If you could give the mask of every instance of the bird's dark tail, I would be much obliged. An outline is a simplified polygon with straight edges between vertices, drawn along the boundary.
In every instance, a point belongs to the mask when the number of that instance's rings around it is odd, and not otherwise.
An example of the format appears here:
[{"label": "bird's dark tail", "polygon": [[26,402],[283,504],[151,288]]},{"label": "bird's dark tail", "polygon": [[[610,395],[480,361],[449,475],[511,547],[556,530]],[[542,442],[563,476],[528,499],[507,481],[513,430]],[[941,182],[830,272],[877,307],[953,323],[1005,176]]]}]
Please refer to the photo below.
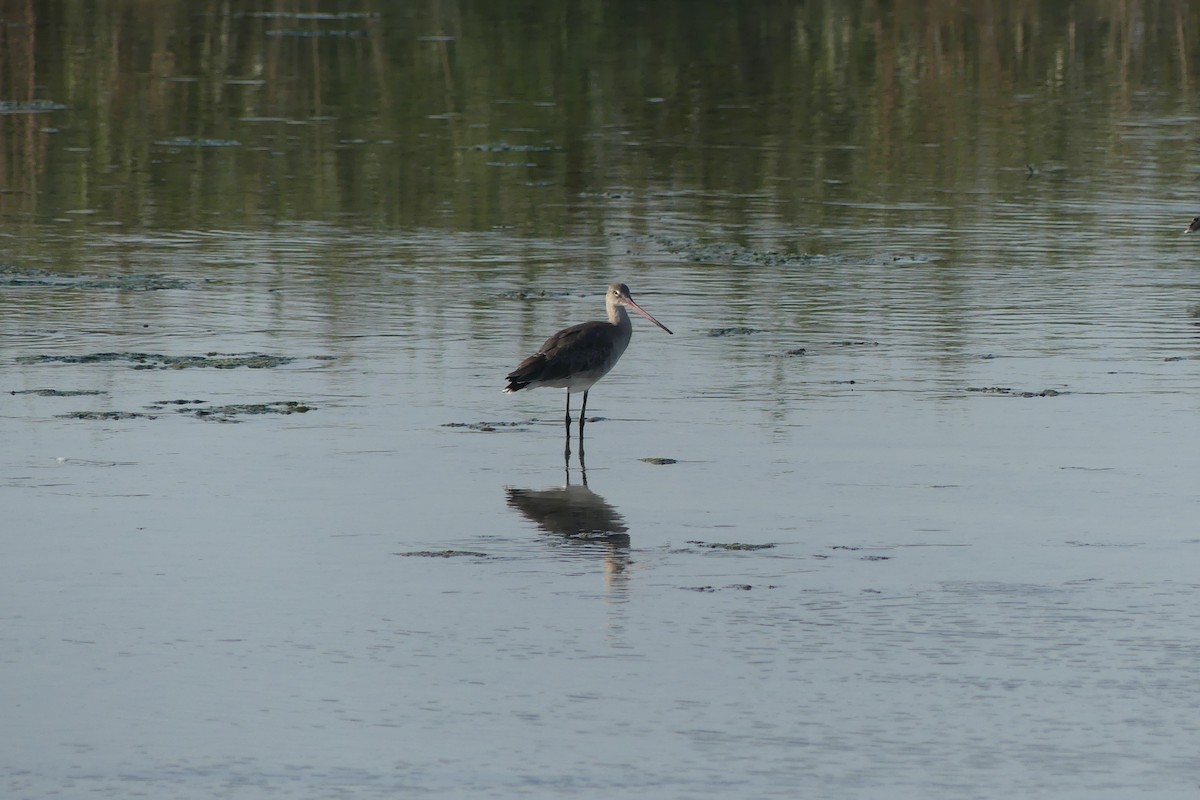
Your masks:
[{"label": "bird's dark tail", "polygon": [[506,376],[507,385],[503,391],[509,393],[518,391],[528,386],[533,382],[539,379],[540,371],[544,363],[544,357],[543,353],[537,353],[521,362],[516,368]]}]

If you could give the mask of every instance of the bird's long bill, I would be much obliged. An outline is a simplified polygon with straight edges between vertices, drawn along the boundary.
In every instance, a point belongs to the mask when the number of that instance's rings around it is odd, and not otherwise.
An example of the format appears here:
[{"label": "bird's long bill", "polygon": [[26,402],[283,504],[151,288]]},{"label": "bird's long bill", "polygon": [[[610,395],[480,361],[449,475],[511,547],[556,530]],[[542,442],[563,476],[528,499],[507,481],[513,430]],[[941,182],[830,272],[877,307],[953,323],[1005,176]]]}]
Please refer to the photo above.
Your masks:
[{"label": "bird's long bill", "polygon": [[673,335],[672,331],[639,306],[631,297],[625,297],[624,303],[651,322],[668,333]]}]

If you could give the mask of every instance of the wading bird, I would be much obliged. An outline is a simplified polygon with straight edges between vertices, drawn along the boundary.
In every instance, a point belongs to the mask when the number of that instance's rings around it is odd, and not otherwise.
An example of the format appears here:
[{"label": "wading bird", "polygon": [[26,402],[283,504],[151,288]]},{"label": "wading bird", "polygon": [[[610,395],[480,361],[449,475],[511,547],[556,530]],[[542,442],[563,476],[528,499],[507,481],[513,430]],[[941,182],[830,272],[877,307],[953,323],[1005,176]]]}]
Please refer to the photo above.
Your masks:
[{"label": "wading bird", "polygon": [[673,332],[640,307],[631,297],[628,287],[622,283],[613,283],[608,288],[606,296],[607,320],[590,321],[563,329],[550,337],[535,354],[522,361],[507,377],[506,393],[540,387],[563,388],[567,390],[565,422],[568,434],[570,430],[570,394],[583,391],[579,428],[582,440],[588,389],[611,370],[626,349],[631,339],[632,327],[626,308],[630,308],[670,334]]}]

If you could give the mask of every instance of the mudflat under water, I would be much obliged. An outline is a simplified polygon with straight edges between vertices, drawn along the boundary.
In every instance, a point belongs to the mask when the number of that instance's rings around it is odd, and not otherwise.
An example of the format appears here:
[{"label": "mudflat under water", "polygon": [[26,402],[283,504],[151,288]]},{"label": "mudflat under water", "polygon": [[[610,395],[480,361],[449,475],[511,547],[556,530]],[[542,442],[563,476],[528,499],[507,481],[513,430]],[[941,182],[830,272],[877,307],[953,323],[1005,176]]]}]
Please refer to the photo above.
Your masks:
[{"label": "mudflat under water", "polygon": [[[238,45],[221,65],[112,69],[166,98],[220,85],[211,130],[182,108],[152,116],[141,149],[78,148],[88,119],[102,130],[120,115],[56,93],[59,64],[46,54],[45,98],[67,108],[14,104],[0,119],[11,132],[35,116],[49,175],[0,198],[6,224],[0,283],[0,494],[4,509],[0,601],[0,784],[6,797],[153,795],[157,797],[1193,797],[1200,779],[1200,691],[1196,688],[1200,489],[1200,242],[1180,234],[1195,210],[1182,170],[1196,118],[1190,84],[1150,81],[1171,71],[1148,56],[1128,85],[1036,3],[1044,28],[1002,91],[925,60],[891,122],[856,128],[835,96],[779,78],[842,57],[816,33],[844,30],[931,58],[925,41],[908,41],[904,8],[875,27],[836,13],[788,20],[787,68],[735,93],[723,71],[673,93],[661,65],[602,59],[589,86],[625,88],[581,121],[579,87],[519,83],[517,75],[553,75],[543,63],[512,65],[494,54],[552,48],[539,25],[419,15],[228,17]],[[560,390],[501,395],[504,374],[559,327],[602,315],[604,287],[620,279],[674,337],[637,318],[631,349],[591,394],[586,439],[565,453]],[[300,114],[307,87],[408,77],[426,67],[403,129],[360,97]],[[663,58],[694,72],[698,33],[673,16]],[[154,178],[121,195],[116,177],[69,192],[81,169],[119,175],[128,158]],[[775,115],[785,102],[824,102],[831,120],[798,130]],[[212,17],[173,15],[168,6],[144,25],[215,37]],[[254,53],[313,68],[295,84],[251,69]],[[1067,55],[1065,77],[1046,84],[1024,70],[1054,48]],[[750,12],[739,11],[745,47],[713,50],[756,70]],[[409,171],[427,177],[426,193],[371,194]],[[300,150],[334,165],[329,184],[292,166]],[[888,96],[848,61],[849,97]],[[224,208],[213,192],[238,175],[258,186]],[[950,108],[929,109],[922,86],[951,81]],[[1076,126],[1060,139],[1045,135],[1060,112]],[[54,19],[41,26],[71,41],[85,34]],[[1173,43],[1168,19],[1145,28]],[[447,117],[430,97],[460,101]]]}]

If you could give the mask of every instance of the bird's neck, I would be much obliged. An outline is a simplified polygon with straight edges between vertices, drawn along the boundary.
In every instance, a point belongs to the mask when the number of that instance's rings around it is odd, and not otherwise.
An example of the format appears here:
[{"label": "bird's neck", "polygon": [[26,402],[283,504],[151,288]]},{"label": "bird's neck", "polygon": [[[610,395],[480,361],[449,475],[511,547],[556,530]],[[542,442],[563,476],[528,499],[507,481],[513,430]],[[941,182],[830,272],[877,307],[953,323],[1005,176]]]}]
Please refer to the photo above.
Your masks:
[{"label": "bird's neck", "polygon": [[613,303],[608,306],[608,318],[610,323],[620,328],[631,328],[631,322],[628,314],[623,306]]}]

